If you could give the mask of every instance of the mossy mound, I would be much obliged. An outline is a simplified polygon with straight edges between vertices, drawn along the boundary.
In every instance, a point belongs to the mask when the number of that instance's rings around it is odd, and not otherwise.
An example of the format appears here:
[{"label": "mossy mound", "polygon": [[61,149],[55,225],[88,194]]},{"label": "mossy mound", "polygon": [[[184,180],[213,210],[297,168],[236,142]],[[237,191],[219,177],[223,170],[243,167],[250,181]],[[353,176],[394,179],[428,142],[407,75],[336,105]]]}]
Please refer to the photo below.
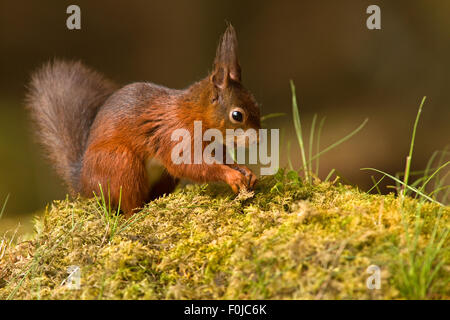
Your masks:
[{"label": "mossy mound", "polygon": [[[104,218],[96,200],[56,201],[36,223],[36,231],[31,240],[20,242],[7,248],[0,262],[0,298],[27,299],[312,299],[316,298],[331,299],[449,298],[448,280],[449,266],[445,264],[449,256],[447,237],[450,208],[406,198],[402,202],[393,195],[371,195],[348,186],[320,182],[304,186],[296,174],[279,172],[276,176],[263,178],[253,194],[242,193],[236,198],[223,186],[190,186],[151,203],[128,221],[120,217],[114,229],[112,221]],[[377,265],[381,271],[381,289],[368,289],[366,282],[371,275],[366,271],[370,265]],[[81,273],[81,285],[79,289],[70,288],[66,284],[69,266],[79,266]],[[431,259],[428,253],[432,248],[436,254]],[[431,268],[423,270],[428,262]]]}]

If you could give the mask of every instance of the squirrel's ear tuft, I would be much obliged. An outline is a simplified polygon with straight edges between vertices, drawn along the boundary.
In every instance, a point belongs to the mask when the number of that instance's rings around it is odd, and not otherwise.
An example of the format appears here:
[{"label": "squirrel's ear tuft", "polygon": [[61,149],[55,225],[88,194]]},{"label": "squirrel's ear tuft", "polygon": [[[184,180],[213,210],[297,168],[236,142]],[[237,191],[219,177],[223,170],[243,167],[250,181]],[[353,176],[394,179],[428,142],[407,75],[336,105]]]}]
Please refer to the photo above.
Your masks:
[{"label": "squirrel's ear tuft", "polygon": [[211,76],[211,80],[217,87],[222,89],[228,86],[230,80],[237,82],[241,82],[241,70],[238,58],[238,44],[235,30],[229,22],[228,27],[223,35],[217,48],[216,55],[214,62],[214,69]]}]

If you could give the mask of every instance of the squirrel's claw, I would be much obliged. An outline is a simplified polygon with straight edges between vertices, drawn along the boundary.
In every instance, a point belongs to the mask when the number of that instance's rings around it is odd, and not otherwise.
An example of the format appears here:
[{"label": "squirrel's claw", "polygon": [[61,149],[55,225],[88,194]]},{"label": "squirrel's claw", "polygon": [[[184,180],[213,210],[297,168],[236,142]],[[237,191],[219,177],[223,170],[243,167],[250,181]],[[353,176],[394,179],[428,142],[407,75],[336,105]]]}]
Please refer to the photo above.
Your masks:
[{"label": "squirrel's claw", "polygon": [[231,183],[228,183],[235,193],[238,193],[240,189],[245,189],[249,190],[253,189],[253,188],[257,181],[257,177],[256,176],[251,170],[244,166],[236,165],[234,165],[230,168],[234,169],[236,174],[232,174],[233,178],[229,179]]}]

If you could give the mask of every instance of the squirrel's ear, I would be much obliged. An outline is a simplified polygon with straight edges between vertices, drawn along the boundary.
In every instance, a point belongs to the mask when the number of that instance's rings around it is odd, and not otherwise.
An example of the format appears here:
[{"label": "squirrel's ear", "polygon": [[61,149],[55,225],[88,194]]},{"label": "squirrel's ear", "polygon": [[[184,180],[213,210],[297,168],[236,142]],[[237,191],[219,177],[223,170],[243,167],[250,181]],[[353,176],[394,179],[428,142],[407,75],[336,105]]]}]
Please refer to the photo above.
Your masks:
[{"label": "squirrel's ear", "polygon": [[210,78],[216,87],[223,89],[228,86],[230,80],[237,82],[241,82],[241,70],[238,58],[238,44],[235,30],[231,24],[229,24],[217,48],[216,55],[214,62],[214,69]]}]

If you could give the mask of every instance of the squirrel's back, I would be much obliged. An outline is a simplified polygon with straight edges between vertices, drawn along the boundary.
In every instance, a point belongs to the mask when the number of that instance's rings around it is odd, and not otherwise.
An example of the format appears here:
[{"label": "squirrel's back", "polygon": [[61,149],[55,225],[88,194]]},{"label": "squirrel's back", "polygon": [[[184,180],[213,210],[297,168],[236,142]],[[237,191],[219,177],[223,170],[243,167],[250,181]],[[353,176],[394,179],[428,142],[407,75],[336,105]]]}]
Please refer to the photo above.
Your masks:
[{"label": "squirrel's back", "polygon": [[116,89],[116,85],[98,73],[88,68],[79,62],[69,62],[57,60],[46,64],[33,74],[27,97],[27,106],[37,126],[37,136],[46,149],[48,154],[58,173],[73,192],[79,192],[79,178],[83,154],[85,150],[91,126],[100,108],[106,100]]}]

